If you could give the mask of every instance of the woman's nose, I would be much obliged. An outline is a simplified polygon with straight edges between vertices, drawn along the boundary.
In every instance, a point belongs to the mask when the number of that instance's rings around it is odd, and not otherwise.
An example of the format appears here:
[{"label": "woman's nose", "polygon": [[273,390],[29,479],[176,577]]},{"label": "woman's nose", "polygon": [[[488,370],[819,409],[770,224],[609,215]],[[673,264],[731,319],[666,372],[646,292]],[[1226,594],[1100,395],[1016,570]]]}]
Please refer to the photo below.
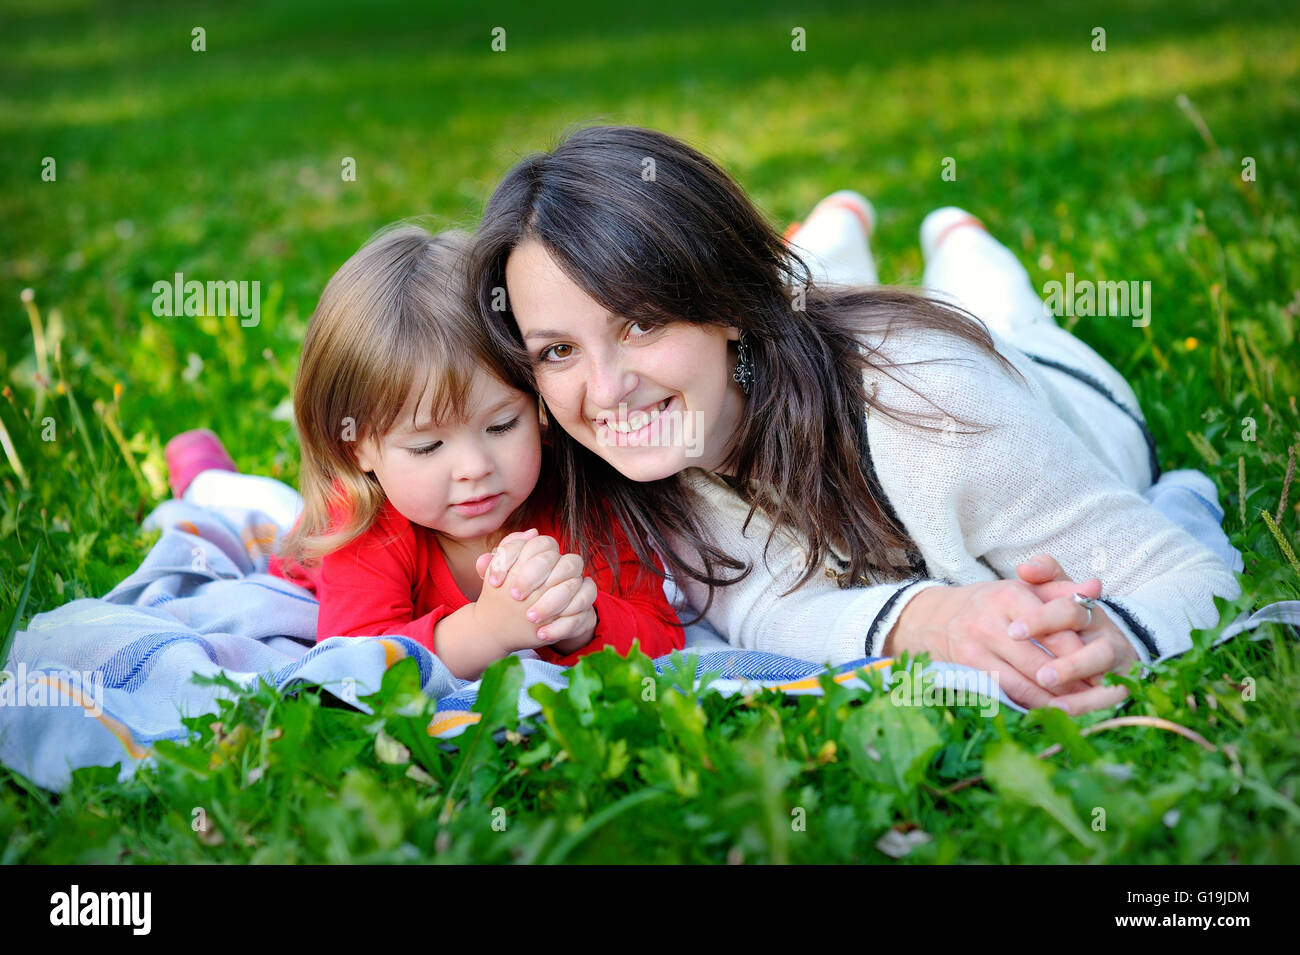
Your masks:
[{"label": "woman's nose", "polygon": [[625,365],[620,349],[607,355],[601,356],[591,363],[587,389],[589,400],[598,410],[614,409],[636,387],[636,374]]}]

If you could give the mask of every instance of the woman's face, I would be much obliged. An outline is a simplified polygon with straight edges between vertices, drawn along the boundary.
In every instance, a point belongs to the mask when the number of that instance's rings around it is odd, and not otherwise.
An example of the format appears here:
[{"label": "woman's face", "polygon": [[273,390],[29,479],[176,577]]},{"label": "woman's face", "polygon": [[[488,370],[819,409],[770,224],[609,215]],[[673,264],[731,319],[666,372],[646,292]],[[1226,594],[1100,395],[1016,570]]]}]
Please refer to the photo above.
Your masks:
[{"label": "woman's face", "polygon": [[717,470],[737,429],[746,397],[732,377],[738,328],[675,322],[653,328],[607,312],[561,270],[539,241],[525,240],[511,253],[506,266],[507,292],[521,336],[532,358],[537,384],[550,418],[575,439],[632,480],[645,482],[668,477],[689,466]]}]

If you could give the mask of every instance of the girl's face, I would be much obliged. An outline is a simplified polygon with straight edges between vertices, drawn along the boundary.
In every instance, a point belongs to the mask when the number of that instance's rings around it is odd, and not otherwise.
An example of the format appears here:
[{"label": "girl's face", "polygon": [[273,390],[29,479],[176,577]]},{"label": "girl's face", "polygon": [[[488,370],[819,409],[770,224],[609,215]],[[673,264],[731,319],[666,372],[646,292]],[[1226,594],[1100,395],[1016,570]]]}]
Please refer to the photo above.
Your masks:
[{"label": "girl's face", "polygon": [[525,240],[511,253],[505,270],[508,294],[519,331],[533,360],[537,384],[550,418],[575,439],[632,480],[645,482],[668,477],[690,466],[716,471],[739,424],[746,396],[732,377],[736,359],[728,348],[738,337],[738,328],[677,322],[651,327],[608,313],[561,270],[539,241]]},{"label": "girl's face", "polygon": [[523,505],[537,484],[541,459],[540,428],[535,397],[511,388],[487,372],[476,373],[467,405],[469,417],[465,424],[431,422],[428,408],[417,408],[419,389],[413,390],[392,429],[379,440],[368,438],[357,445],[357,462],[363,470],[373,471],[390,502],[408,520],[459,542],[473,543],[497,531],[517,508]]}]

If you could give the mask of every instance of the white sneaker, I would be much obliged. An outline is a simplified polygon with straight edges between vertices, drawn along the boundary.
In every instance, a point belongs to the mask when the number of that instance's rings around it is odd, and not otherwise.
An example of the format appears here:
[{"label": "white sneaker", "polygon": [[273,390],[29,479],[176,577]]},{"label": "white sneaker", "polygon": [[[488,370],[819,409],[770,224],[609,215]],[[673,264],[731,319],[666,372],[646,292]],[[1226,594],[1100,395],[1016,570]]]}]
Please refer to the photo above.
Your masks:
[{"label": "white sneaker", "polygon": [[879,278],[868,242],[877,222],[874,208],[864,196],[852,190],[840,190],[822,199],[802,223],[786,231],[786,242],[806,260],[815,282],[853,286],[879,284]]}]

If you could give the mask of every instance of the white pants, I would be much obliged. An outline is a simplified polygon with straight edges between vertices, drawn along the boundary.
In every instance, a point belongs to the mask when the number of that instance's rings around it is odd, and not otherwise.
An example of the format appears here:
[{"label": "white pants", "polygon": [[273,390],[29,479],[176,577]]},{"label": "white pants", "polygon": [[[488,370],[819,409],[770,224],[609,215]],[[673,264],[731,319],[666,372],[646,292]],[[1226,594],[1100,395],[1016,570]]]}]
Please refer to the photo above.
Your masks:
[{"label": "white pants", "polygon": [[264,476],[210,469],[196,475],[184,493],[182,499],[197,506],[220,513],[224,510],[260,511],[286,531],[291,529],[303,507],[303,499],[297,491],[283,482]]}]

